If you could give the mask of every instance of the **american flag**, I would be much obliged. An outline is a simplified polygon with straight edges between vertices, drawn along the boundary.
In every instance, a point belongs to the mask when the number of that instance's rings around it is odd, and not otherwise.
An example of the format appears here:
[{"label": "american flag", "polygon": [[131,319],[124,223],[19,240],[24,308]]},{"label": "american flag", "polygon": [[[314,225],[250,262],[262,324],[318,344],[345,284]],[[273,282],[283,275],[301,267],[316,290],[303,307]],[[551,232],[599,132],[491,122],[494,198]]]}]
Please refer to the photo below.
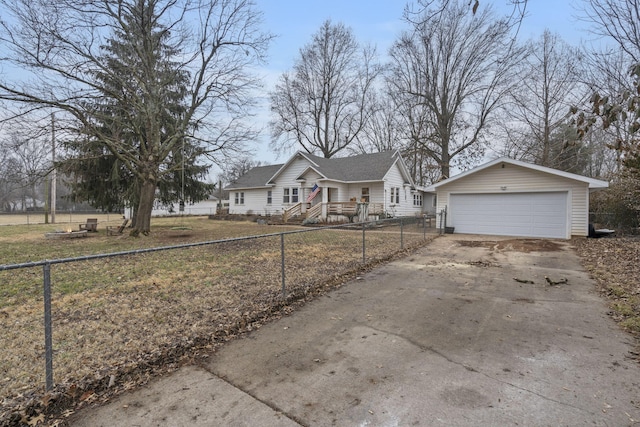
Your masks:
[{"label": "american flag", "polygon": [[306,200],[307,203],[312,201],[319,192],[320,192],[321,188],[316,184],[313,185],[311,193],[308,196]]}]

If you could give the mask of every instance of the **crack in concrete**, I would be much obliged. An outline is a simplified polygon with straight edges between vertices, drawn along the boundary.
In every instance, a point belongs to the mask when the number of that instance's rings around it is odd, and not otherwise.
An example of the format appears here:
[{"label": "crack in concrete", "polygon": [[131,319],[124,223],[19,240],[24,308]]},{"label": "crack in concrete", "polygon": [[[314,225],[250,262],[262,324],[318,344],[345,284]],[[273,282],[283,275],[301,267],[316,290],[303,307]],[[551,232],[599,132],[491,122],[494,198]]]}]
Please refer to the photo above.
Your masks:
[{"label": "crack in concrete", "polygon": [[448,362],[462,367],[468,371],[477,373],[491,380],[510,386],[514,388],[537,396],[544,400],[585,412],[591,415],[595,415],[595,413],[581,407],[565,402],[560,401],[541,394],[532,390],[521,387],[507,381],[494,377],[471,366],[462,362],[456,361],[444,353],[432,347],[422,345],[400,334],[399,334],[362,324],[367,327],[376,331],[382,333],[397,337],[402,339],[423,351],[428,351],[441,357]]},{"label": "crack in concrete", "polygon": [[271,402],[261,399],[257,396],[240,386],[234,383],[227,378],[217,374],[214,370],[203,364],[199,364],[199,367],[224,382],[261,403],[268,407],[272,410],[278,414],[280,414],[295,423],[302,427],[308,427],[303,421],[299,419],[295,416],[283,410]]}]

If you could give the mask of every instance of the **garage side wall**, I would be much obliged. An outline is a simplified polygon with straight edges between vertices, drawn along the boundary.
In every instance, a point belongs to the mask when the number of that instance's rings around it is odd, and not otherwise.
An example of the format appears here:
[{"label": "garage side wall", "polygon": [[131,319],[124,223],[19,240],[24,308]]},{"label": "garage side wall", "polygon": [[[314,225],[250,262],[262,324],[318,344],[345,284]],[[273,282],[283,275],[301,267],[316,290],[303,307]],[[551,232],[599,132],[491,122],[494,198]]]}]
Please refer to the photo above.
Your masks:
[{"label": "garage side wall", "polygon": [[[443,184],[437,190],[437,212],[441,212],[446,206],[450,206],[449,196],[453,194],[514,193],[568,191],[569,195],[568,211],[570,232],[572,236],[588,236],[588,184],[583,182],[515,165],[505,163],[492,166],[456,180],[449,184]],[[456,226],[450,223],[451,214],[447,218],[448,225]]]}]

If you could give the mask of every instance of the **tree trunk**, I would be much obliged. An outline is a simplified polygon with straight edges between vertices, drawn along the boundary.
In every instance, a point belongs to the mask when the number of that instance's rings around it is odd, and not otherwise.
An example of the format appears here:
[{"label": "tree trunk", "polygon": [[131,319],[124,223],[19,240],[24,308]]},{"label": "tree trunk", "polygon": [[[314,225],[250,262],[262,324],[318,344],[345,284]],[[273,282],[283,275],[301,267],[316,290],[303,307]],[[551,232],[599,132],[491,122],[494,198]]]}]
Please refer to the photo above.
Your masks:
[{"label": "tree trunk", "polygon": [[145,235],[148,235],[150,231],[150,223],[151,215],[155,199],[156,183],[148,180],[142,183],[140,191],[140,197],[138,207],[135,216],[135,226],[131,232],[131,235],[137,236],[141,233]]},{"label": "tree trunk", "polygon": [[441,179],[446,179],[450,178],[450,169],[451,155],[449,151],[449,139],[447,134],[445,132],[443,139],[440,144],[442,152],[441,153],[440,165],[441,171]]}]

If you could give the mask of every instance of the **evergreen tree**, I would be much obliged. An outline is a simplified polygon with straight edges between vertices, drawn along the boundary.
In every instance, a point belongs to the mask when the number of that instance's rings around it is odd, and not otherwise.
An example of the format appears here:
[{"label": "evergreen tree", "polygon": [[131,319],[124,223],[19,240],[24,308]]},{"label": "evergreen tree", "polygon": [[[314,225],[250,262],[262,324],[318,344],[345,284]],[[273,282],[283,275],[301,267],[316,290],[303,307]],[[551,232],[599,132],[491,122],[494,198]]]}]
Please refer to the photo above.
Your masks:
[{"label": "evergreen tree", "polygon": [[[220,165],[226,160],[244,152],[244,145],[257,137],[247,118],[256,102],[253,90],[258,83],[250,68],[262,60],[272,35],[259,32],[260,16],[251,0],[217,0],[213,2],[191,2],[187,0],[123,0],[116,2],[64,0],[8,0],[2,2],[9,18],[0,21],[0,28],[12,36],[0,39],[3,53],[0,64],[28,70],[24,79],[7,80],[0,75],[0,99],[21,105],[26,112],[33,108],[52,108],[59,111],[68,125],[65,129],[76,142],[68,144],[78,160],[67,163],[79,179],[93,180],[95,187],[85,183],[79,191],[107,206],[120,205],[119,196],[135,208],[133,235],[149,233],[151,213],[156,200],[168,201],[186,197],[197,201],[209,188],[200,181],[207,171],[203,158]],[[105,194],[94,194],[109,185],[100,181],[115,177],[111,189]],[[93,169],[99,177],[90,176]]]}]

